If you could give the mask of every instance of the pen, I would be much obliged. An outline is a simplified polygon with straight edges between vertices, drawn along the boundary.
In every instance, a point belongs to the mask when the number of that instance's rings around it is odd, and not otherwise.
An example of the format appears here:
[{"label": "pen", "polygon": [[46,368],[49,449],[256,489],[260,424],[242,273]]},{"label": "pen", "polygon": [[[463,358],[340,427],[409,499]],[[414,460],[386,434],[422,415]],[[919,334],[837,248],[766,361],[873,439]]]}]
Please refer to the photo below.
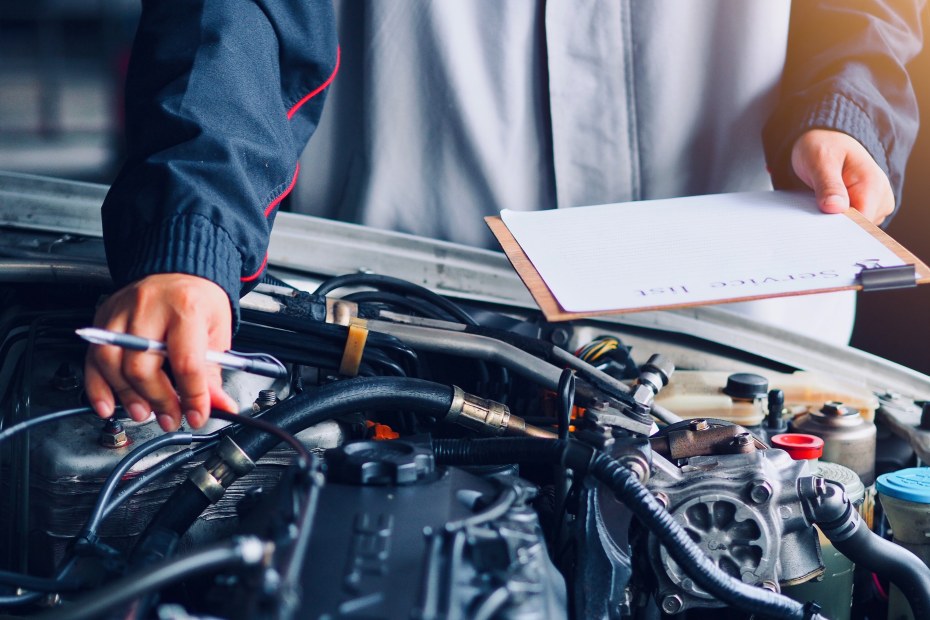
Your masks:
[{"label": "pen", "polygon": [[[216,364],[226,369],[239,370],[249,373],[274,378],[282,378],[287,376],[287,370],[281,362],[268,355],[261,355],[261,359],[233,353],[207,350],[205,358],[208,362]],[[152,352],[163,356],[167,355],[166,343],[142,337],[93,327],[76,329],[76,334],[83,339],[91,343],[101,345],[112,345],[135,351]]]}]

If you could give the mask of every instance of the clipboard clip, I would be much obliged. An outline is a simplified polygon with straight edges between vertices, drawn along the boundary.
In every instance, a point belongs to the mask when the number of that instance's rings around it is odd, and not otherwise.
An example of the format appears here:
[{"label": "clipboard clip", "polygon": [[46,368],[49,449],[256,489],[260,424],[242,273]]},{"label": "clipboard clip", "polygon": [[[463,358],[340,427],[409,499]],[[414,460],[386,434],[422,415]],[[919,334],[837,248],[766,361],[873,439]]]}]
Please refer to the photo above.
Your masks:
[{"label": "clipboard clip", "polygon": [[885,267],[880,265],[878,259],[868,259],[855,263],[861,268],[856,278],[857,282],[863,291],[873,291],[915,287],[917,283],[916,266],[912,264]]}]

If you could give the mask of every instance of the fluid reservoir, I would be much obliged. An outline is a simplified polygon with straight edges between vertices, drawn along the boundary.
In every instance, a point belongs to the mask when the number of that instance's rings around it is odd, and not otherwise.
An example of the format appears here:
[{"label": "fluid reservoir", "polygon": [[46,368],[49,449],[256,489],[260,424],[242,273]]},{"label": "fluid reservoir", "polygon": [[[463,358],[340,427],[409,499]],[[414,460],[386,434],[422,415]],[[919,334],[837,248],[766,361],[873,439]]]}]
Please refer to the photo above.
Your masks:
[{"label": "fluid reservoir", "polygon": [[792,423],[792,431],[817,436],[824,440],[823,460],[848,467],[858,474],[864,485],[873,484],[875,476],[876,430],[875,424],[861,416],[859,410],[838,401],[828,401],[820,409],[797,417]]},{"label": "fluid reservoir", "polygon": [[[766,412],[764,393],[758,398],[741,398],[727,393],[727,386],[734,374],[720,371],[696,371],[678,370],[664,389],[655,397],[657,403],[684,418],[710,418],[723,419],[744,426],[757,426],[762,422]],[[811,372],[801,371],[792,373],[765,372],[765,376],[753,375],[784,392],[784,408],[793,415],[819,409],[826,401],[840,401],[858,410],[864,419],[872,422],[878,402],[872,391],[864,386]],[[735,373],[742,376],[750,373]]]},{"label": "fluid reservoir", "polygon": [[[893,531],[894,542],[909,550],[919,557],[924,563],[930,566],[930,467],[916,467],[897,471],[879,476],[876,485],[880,501]],[[893,585],[889,597],[888,620],[899,620],[913,618],[908,604],[899,590]]]},{"label": "fluid reservoir", "polygon": [[[850,620],[855,565],[835,548],[830,540],[818,530],[825,571],[821,580],[814,580],[784,588],[782,593],[800,602],[815,601],[823,607],[822,616],[837,620]],[[823,441],[814,436],[797,434],[782,434],[772,438],[773,447],[785,449],[795,460],[809,460],[813,474],[843,485],[851,502],[862,512],[866,495],[866,490],[858,475],[849,468],[833,463],[814,460],[822,453]]]}]

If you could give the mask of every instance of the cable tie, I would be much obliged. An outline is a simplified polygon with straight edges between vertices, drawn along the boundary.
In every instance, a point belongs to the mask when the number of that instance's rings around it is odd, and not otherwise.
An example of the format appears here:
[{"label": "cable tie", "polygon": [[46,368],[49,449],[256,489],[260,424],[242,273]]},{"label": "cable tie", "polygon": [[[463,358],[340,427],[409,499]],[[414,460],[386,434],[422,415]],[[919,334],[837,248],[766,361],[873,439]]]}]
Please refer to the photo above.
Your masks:
[{"label": "cable tie", "polygon": [[340,374],[350,377],[357,377],[369,331],[367,325],[367,321],[363,319],[353,318],[349,322],[347,336],[344,350],[339,369]]}]

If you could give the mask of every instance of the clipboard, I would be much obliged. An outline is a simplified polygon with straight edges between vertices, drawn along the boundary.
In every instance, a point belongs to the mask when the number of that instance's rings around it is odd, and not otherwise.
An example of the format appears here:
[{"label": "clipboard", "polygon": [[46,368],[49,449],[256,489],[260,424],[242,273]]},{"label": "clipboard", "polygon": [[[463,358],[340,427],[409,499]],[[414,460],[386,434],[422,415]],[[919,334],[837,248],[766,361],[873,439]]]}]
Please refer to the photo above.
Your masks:
[{"label": "clipboard", "polygon": [[851,209],[839,217],[848,217],[902,261],[905,265],[885,267],[862,262],[854,284],[838,286],[826,286],[801,291],[727,296],[712,300],[703,300],[698,302],[676,301],[632,308],[616,307],[582,311],[570,311],[562,307],[538,269],[500,216],[489,216],[484,219],[499,242],[508,259],[547,319],[554,322],[583,318],[643,311],[666,310],[780,297],[850,290],[885,290],[912,287],[930,282],[930,267],[855,210]]}]

